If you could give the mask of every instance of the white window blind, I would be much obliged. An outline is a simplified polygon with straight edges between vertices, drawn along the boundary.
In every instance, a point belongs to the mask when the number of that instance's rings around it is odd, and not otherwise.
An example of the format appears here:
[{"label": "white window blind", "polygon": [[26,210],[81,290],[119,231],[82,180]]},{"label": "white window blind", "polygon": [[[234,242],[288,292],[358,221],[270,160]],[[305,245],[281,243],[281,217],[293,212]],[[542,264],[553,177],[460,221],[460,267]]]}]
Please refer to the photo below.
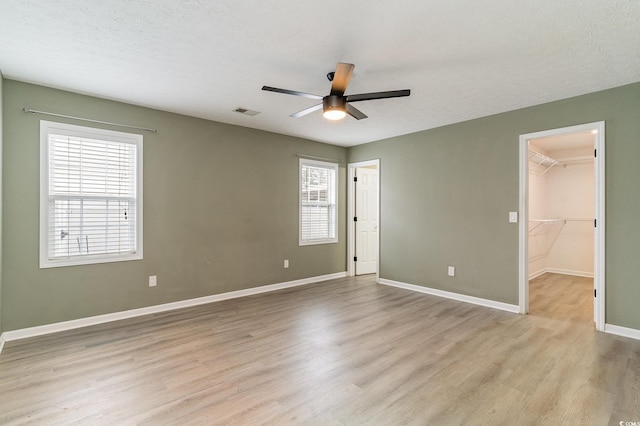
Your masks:
[{"label": "white window blind", "polygon": [[336,204],[337,194],[337,173],[338,169],[336,164],[300,158],[300,245],[320,244],[337,242],[337,218],[336,214],[337,208]]},{"label": "white window blind", "polygon": [[142,258],[141,234],[141,174],[142,136],[42,121],[42,150],[46,157],[42,159],[44,180],[41,185],[41,267],[45,267],[137,259]]}]

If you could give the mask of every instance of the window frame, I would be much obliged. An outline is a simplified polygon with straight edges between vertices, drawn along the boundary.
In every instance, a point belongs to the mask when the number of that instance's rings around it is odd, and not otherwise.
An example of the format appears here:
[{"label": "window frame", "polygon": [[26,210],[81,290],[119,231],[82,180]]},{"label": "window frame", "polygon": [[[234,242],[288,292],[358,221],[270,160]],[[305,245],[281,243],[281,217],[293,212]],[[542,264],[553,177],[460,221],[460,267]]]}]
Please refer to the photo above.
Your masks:
[{"label": "window frame", "polygon": [[[39,226],[39,265],[41,269],[59,267],[139,260],[143,259],[143,136],[139,134],[128,133],[91,127],[81,126],[64,123],[40,120],[40,201]],[[50,212],[49,175],[49,137],[50,133],[122,143],[133,144],[136,148],[136,195],[135,199],[136,207],[135,221],[136,244],[135,251],[124,253],[104,253],[52,258],[49,257],[49,216]]]},{"label": "window frame", "polygon": [[[304,158],[299,158],[298,176],[299,180],[298,185],[298,194],[299,200],[298,204],[299,216],[299,246],[303,246],[327,244],[338,243],[338,228],[339,224],[338,209],[339,168],[337,163],[323,161]],[[333,191],[333,203],[329,205],[333,205],[334,229],[334,236],[329,238],[315,239],[303,239],[303,233],[302,210],[303,206],[302,170],[303,166],[314,166],[329,169],[333,171],[334,177],[333,188],[328,189]]]}]

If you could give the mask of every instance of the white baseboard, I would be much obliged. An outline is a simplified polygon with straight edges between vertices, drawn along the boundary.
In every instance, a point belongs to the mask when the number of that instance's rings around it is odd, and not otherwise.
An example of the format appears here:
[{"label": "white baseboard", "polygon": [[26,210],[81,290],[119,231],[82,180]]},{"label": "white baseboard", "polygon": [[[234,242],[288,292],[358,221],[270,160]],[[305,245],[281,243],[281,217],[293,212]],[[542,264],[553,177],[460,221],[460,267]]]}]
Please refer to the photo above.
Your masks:
[{"label": "white baseboard", "polygon": [[422,293],[428,294],[459,301],[492,308],[519,314],[519,306],[471,296],[425,287],[417,285],[404,283],[387,279],[380,278],[378,282],[382,284],[401,288]]},{"label": "white baseboard", "polygon": [[578,271],[565,269],[555,268],[546,268],[546,272],[568,275],[583,277],[592,278],[594,277],[594,273],[592,272]]},{"label": "white baseboard", "polygon": [[633,339],[640,340],[640,330],[610,324],[605,324],[604,332],[624,337],[632,338]]},{"label": "white baseboard", "polygon": [[346,272],[335,273],[268,285],[191,299],[129,310],[66,321],[4,332],[0,336],[0,353],[5,342],[28,338],[100,324],[130,318],[194,306],[269,292],[333,279],[346,277]]},{"label": "white baseboard", "polygon": [[548,269],[544,268],[532,273],[530,273],[529,276],[529,280],[531,280],[540,276],[546,273]]},{"label": "white baseboard", "polygon": [[558,274],[575,276],[582,277],[593,278],[595,273],[591,272],[579,271],[565,269],[553,268],[544,268],[529,274],[529,280],[533,279],[546,273],[554,273]]}]

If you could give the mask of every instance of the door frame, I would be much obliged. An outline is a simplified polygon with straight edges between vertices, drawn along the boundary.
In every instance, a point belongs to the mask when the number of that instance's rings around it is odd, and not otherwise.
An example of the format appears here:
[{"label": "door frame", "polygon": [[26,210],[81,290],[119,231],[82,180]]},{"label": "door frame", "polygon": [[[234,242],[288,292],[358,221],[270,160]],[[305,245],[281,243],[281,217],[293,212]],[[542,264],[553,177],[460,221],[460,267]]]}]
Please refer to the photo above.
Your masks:
[{"label": "door frame", "polygon": [[347,239],[347,276],[355,276],[355,263],[354,259],[356,246],[355,231],[355,225],[353,219],[355,216],[355,184],[354,180],[356,168],[375,165],[378,172],[377,195],[376,203],[377,209],[378,226],[376,250],[376,282],[379,282],[380,274],[379,275],[380,261],[380,237],[381,233],[380,218],[380,197],[381,175],[380,159],[371,160],[356,162],[348,164],[348,203],[347,220],[348,224]]},{"label": "door frame", "polygon": [[596,330],[604,331],[605,327],[605,217],[605,121],[595,122],[519,135],[519,183],[519,209],[520,213],[519,234],[519,310],[521,314],[529,314],[529,308],[528,227],[529,189],[528,144],[529,140],[553,136],[560,136],[573,133],[588,131],[596,131],[595,140],[596,157],[594,159],[594,175],[595,185],[594,198],[595,202],[594,217],[596,224],[594,235],[594,288],[596,297],[594,297],[594,317]]}]

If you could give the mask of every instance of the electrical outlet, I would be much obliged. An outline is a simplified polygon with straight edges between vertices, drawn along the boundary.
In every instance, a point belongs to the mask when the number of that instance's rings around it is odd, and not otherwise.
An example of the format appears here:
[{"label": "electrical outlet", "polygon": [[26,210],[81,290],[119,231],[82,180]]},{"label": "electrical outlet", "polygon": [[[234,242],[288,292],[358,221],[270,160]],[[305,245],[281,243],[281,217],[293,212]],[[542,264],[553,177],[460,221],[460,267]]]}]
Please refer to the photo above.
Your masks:
[{"label": "electrical outlet", "polygon": [[451,277],[455,276],[455,267],[451,266],[448,266],[448,276],[452,276]]},{"label": "electrical outlet", "polygon": [[289,268],[289,261],[290,260],[286,259],[284,261],[284,268]]},{"label": "electrical outlet", "polygon": [[512,223],[517,223],[518,221],[518,212],[509,212],[509,222]]},{"label": "electrical outlet", "polygon": [[157,276],[153,275],[155,276],[149,276],[149,284],[148,282],[149,287],[155,287],[157,284]]}]

